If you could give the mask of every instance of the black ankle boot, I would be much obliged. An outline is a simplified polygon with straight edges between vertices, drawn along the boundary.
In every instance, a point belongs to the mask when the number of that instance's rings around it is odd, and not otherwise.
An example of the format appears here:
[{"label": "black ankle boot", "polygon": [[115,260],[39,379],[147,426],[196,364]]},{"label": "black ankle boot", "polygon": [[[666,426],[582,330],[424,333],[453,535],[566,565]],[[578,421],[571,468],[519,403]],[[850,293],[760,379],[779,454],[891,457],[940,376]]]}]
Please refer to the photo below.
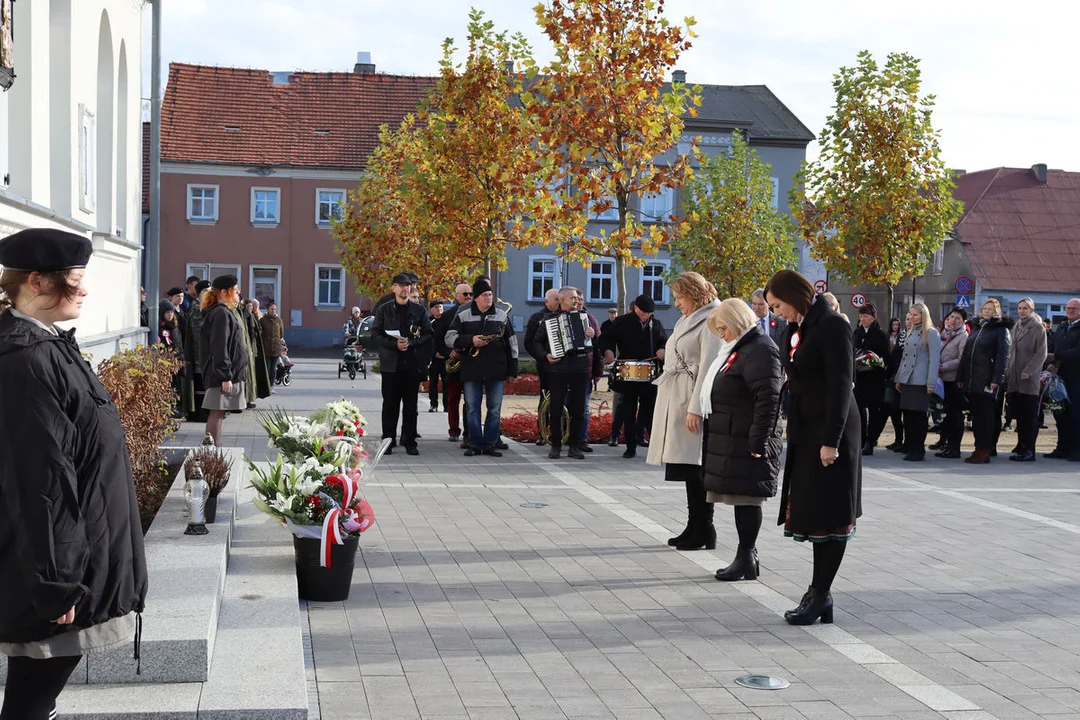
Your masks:
[{"label": "black ankle boot", "polygon": [[802,597],[798,605],[792,610],[785,611],[784,615],[785,619],[797,613],[801,613],[809,602],[812,594],[812,588],[808,588],[807,592]]},{"label": "black ankle boot", "polygon": [[822,623],[830,625],[833,621],[833,600],[829,591],[821,591],[811,587],[804,598],[805,602],[795,609],[785,613],[785,619],[789,624],[798,625],[811,625],[820,618]]},{"label": "black ankle boot", "polygon": [[696,523],[691,532],[683,541],[675,546],[677,550],[683,551],[704,549],[711,550],[715,549],[716,543],[716,531],[711,521]]},{"label": "black ankle boot", "polygon": [[716,571],[715,578],[722,581],[756,580],[759,574],[759,563],[756,548],[751,548],[747,550],[740,546],[732,563],[727,567]]},{"label": "black ankle boot", "polygon": [[667,544],[674,547],[684,542],[691,534],[693,524],[689,521],[682,532],[678,535],[668,539]]}]

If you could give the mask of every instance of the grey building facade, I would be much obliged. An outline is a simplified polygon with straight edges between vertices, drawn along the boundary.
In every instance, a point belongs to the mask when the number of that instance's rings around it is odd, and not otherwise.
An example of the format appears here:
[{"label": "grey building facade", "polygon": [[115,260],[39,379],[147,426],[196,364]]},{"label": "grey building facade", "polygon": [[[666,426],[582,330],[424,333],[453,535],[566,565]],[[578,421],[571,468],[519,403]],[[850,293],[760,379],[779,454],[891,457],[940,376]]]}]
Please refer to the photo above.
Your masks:
[{"label": "grey building facade", "polygon": [[[704,85],[702,89],[702,104],[696,117],[686,118],[680,149],[688,149],[692,138],[698,138],[698,146],[706,155],[716,156],[730,151],[732,132],[740,130],[764,163],[769,165],[774,184],[774,204],[789,213],[788,196],[795,176],[805,159],[807,146],[814,136],[782,102],[764,85],[746,86]],[[561,259],[556,246],[533,246],[525,249],[507,248],[507,268],[494,277],[499,298],[512,304],[511,317],[517,330],[522,332],[529,316],[543,307],[543,296],[547,289],[569,285],[583,290],[588,310],[602,322],[607,319],[607,310],[616,305],[618,286],[614,258],[596,258],[587,264]],[[670,254],[663,252],[643,258],[645,266],[626,268],[626,302],[643,293],[650,295],[656,301],[656,315],[670,331],[679,317],[663,275],[670,269]],[[643,201],[649,215],[658,216],[665,212],[680,213],[682,194],[681,190],[670,190],[661,196],[632,200],[632,207],[640,208]],[[612,210],[605,216],[591,218],[590,228],[615,227],[617,214]]]}]

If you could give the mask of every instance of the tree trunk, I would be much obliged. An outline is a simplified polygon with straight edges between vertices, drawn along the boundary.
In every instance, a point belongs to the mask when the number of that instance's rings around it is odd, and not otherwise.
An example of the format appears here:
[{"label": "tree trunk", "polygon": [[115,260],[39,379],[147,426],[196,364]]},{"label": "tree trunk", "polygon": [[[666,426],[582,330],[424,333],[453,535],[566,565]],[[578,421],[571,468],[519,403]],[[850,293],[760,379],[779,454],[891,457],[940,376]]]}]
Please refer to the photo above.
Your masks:
[{"label": "tree trunk", "polygon": [[619,314],[621,314],[627,311],[626,276],[626,260],[620,255],[615,257],[615,277],[612,279],[617,283],[616,296],[616,304]]},{"label": "tree trunk", "polygon": [[890,322],[892,316],[894,300],[894,287],[890,284],[886,283],[885,287],[886,289],[886,305],[883,315],[886,323]]}]

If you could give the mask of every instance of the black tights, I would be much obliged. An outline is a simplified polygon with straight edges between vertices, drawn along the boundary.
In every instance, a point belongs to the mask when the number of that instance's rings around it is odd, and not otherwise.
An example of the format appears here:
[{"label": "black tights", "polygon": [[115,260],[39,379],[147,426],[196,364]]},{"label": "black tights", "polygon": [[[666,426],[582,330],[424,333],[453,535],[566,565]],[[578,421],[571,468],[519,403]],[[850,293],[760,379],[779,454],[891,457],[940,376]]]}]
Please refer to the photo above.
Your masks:
[{"label": "black tights", "polygon": [[3,706],[0,712],[0,720],[47,720],[55,707],[55,701],[82,657],[78,656],[65,656],[46,659],[37,659],[21,657],[9,657]]},{"label": "black tights", "polygon": [[756,546],[756,541],[762,522],[762,507],[757,505],[738,505],[734,507],[735,522],[739,540],[739,547],[748,550]]},{"label": "black tights", "polygon": [[813,576],[811,585],[814,589],[825,592],[829,591],[840,566],[847,546],[847,541],[826,541],[813,543]]}]

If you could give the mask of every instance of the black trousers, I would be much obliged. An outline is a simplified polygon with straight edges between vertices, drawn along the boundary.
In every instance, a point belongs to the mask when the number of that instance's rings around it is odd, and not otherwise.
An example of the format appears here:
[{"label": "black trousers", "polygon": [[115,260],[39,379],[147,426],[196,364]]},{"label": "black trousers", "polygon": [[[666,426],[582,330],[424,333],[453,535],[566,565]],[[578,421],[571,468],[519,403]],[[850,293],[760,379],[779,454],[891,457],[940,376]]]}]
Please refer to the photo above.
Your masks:
[{"label": "black trousers", "polygon": [[1018,446],[1022,452],[1029,451],[1034,452],[1039,432],[1039,424],[1038,413],[1040,404],[1038,396],[1018,393],[1009,393],[1008,404],[1015,420],[1018,437]]},{"label": "black trousers", "polygon": [[989,451],[995,450],[997,438],[1000,434],[1001,424],[1001,399],[991,394],[979,391],[980,392],[972,392],[967,395],[976,447]]},{"label": "black trousers", "polygon": [[945,397],[944,397],[946,412],[942,435],[947,448],[959,450],[962,440],[965,426],[964,417],[964,410],[966,406],[966,395],[957,385],[955,381],[944,381]]},{"label": "black trousers", "polygon": [[570,417],[570,437],[569,445],[573,447],[578,445],[578,440],[581,436],[585,413],[586,396],[589,380],[588,373],[568,373],[549,371],[548,377],[551,399],[550,445],[554,448],[560,448],[562,444],[563,428],[562,407],[567,407]]},{"label": "black trousers", "polygon": [[928,430],[928,414],[924,411],[903,410],[903,422],[905,433],[904,452],[908,452],[925,453],[925,442]]},{"label": "black trousers", "polygon": [[428,370],[428,375],[429,389],[428,394],[430,403],[433,408],[439,406],[439,385],[441,379],[442,385],[442,404],[445,411],[449,406],[448,390],[446,380],[445,359],[441,358],[432,358]]},{"label": "black trousers", "polygon": [[656,387],[650,383],[625,383],[620,383],[619,391],[622,397],[623,424],[627,449],[636,449],[640,437],[639,432],[639,427],[650,427],[656,398]]},{"label": "black trousers", "polygon": [[869,444],[875,447],[888,417],[888,411],[884,406],[884,401],[878,401],[874,398],[870,399],[856,395],[856,400],[860,416],[863,445]]},{"label": "black trousers", "polygon": [[0,712],[0,720],[47,720],[55,706],[55,702],[81,658],[80,656],[65,656],[46,659],[34,659],[27,657],[9,657],[3,706]]},{"label": "black trousers", "polygon": [[382,438],[395,438],[400,413],[402,425],[400,444],[406,448],[416,446],[419,375],[414,371],[399,371],[389,372],[383,371],[381,375],[383,404],[382,405]]}]

